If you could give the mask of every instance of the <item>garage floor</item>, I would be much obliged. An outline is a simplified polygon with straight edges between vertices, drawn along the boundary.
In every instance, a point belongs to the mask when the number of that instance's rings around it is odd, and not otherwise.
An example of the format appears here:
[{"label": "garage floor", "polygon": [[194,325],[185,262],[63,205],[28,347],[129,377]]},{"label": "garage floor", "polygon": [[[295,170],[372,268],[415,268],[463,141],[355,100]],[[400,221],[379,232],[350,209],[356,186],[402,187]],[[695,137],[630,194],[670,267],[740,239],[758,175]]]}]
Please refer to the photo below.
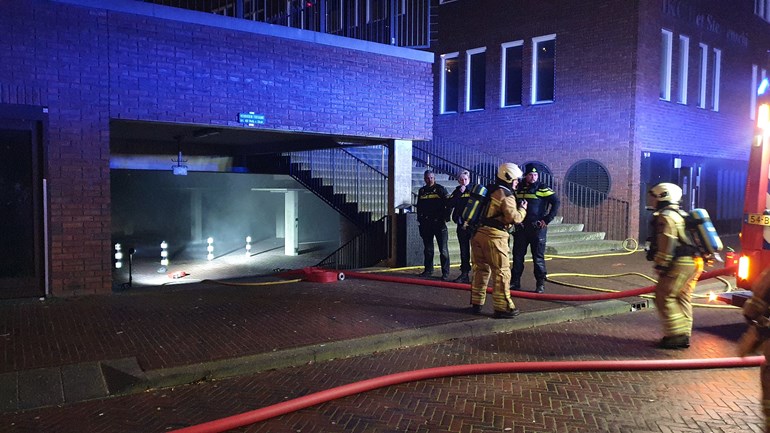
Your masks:
[{"label": "garage floor", "polygon": [[[153,251],[157,250],[156,257],[146,253],[138,246],[131,265],[132,287],[155,286],[200,282],[202,280],[221,280],[268,275],[287,270],[303,268],[316,265],[334,251],[336,247],[333,242],[318,242],[300,243],[298,256],[288,256],[284,254],[283,238],[272,238],[253,243],[250,253],[246,253],[245,245],[216,246],[212,260],[207,260],[206,244],[192,244],[179,251],[169,254],[169,266],[161,266],[160,248],[152,247]],[[120,269],[115,269],[113,273],[114,285],[116,289],[124,288],[129,279],[127,252],[124,251],[125,259]]]}]

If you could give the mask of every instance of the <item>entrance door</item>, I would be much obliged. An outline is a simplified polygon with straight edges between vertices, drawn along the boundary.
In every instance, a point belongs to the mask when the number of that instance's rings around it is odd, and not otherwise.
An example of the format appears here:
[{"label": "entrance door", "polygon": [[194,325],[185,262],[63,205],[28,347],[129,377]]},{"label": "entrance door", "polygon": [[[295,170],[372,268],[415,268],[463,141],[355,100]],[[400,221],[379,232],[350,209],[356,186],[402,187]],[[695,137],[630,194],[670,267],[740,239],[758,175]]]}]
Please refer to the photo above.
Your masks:
[{"label": "entrance door", "polygon": [[39,122],[34,121],[0,120],[0,240],[0,298],[38,297],[45,294],[44,280],[43,243],[42,181]]},{"label": "entrance door", "polygon": [[681,166],[678,170],[678,185],[682,188],[683,194],[682,200],[680,204],[681,208],[688,211],[701,206],[700,200],[701,186],[701,166],[696,163],[692,163],[685,166]]}]

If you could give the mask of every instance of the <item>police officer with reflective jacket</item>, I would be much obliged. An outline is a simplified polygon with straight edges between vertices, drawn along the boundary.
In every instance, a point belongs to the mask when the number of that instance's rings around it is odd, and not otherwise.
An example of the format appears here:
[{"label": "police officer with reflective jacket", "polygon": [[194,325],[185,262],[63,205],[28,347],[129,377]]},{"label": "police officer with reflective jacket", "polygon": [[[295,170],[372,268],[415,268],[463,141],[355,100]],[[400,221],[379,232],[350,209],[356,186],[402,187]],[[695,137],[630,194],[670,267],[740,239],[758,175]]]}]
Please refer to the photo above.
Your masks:
[{"label": "police officer with reflective jacket", "polygon": [[470,242],[473,232],[471,228],[464,224],[462,220],[462,214],[470,197],[471,190],[469,186],[470,180],[470,173],[466,170],[461,170],[457,176],[458,185],[449,197],[449,206],[452,210],[452,220],[457,226],[456,231],[460,252],[460,275],[452,282],[466,283],[470,283],[469,274],[471,270],[470,259]]},{"label": "police officer with reflective jacket", "polygon": [[658,346],[667,349],[680,349],[689,347],[693,322],[691,296],[700,275],[703,271],[704,263],[686,230],[685,212],[680,210],[679,203],[682,197],[682,189],[677,185],[670,183],[661,183],[652,187],[647,193],[647,209],[655,211],[652,215],[650,243],[647,258],[654,262],[654,268],[658,275],[658,281],[655,288],[655,305],[662,323],[664,336]]},{"label": "police officer with reflective jacket", "polygon": [[770,433],[770,344],[765,343],[770,335],[770,269],[764,270],[753,284],[752,289],[752,297],[744,304],[743,313],[750,326],[742,338],[739,345],[739,355],[744,356],[752,354],[763,346],[765,361],[760,368],[760,374],[762,393],[762,406],[765,418],[765,432]]},{"label": "police officer with reflective jacket", "polygon": [[486,291],[490,278],[492,279],[494,313],[493,318],[513,318],[520,313],[510,296],[509,282],[511,277],[509,265],[509,230],[512,224],[522,222],[527,214],[527,202],[518,203],[513,192],[522,173],[518,166],[512,163],[504,163],[499,167],[495,184],[487,185],[488,206],[479,219],[480,225],[471,240],[473,279],[471,287],[471,301],[473,314],[480,314],[486,298]]},{"label": "police officer with reflective jacket", "polygon": [[419,226],[419,232],[424,244],[424,270],[419,276],[426,277],[431,276],[433,272],[434,248],[433,239],[435,238],[438,245],[442,272],[441,279],[445,281],[449,279],[450,265],[448,246],[448,232],[446,224],[448,220],[448,194],[445,187],[435,182],[435,174],[430,170],[425,170],[424,175],[425,186],[419,188],[416,206]]},{"label": "police officer with reflective jacket", "polygon": [[521,288],[520,280],[524,269],[524,258],[529,245],[534,265],[534,274],[536,281],[536,293],[544,293],[544,284],[547,274],[544,257],[546,247],[547,225],[556,217],[561,201],[552,189],[538,181],[539,177],[538,167],[534,164],[526,164],[524,172],[525,179],[516,190],[516,197],[520,200],[526,200],[528,204],[526,217],[521,224],[516,226],[513,238],[512,290],[517,290]]}]

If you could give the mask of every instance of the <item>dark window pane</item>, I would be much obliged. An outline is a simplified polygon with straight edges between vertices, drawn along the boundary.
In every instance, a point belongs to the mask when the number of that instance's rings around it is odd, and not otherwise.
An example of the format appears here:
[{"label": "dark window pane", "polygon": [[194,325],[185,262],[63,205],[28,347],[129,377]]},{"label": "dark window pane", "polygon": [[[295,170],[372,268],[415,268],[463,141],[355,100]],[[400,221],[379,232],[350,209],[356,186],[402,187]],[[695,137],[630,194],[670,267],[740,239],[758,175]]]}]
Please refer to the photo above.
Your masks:
[{"label": "dark window pane", "polygon": [[459,73],[458,68],[458,58],[450,58],[445,60],[445,84],[444,93],[445,91],[444,106],[442,112],[456,112],[458,104]]},{"label": "dark window pane", "polygon": [[549,40],[537,43],[537,78],[536,101],[554,101],[554,64],[555,40]]},{"label": "dark window pane", "polygon": [[504,105],[508,106],[513,105],[521,105],[522,101],[522,57],[523,47],[520,46],[506,48],[505,83],[506,81]]},{"label": "dark window pane", "polygon": [[483,109],[485,105],[485,85],[486,71],[485,52],[470,55],[471,62],[470,69],[471,78],[470,87],[469,109]]}]

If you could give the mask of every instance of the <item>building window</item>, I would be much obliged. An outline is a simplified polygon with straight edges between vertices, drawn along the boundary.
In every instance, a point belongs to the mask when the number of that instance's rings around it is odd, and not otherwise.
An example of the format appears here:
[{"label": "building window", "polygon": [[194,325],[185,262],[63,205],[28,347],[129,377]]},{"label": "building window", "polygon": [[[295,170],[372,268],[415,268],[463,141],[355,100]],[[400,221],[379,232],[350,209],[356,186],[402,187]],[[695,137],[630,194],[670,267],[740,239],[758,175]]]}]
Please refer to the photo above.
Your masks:
[{"label": "building window", "polygon": [[486,48],[476,48],[478,49],[468,50],[466,56],[467,73],[466,74],[466,103],[465,105],[466,111],[481,110],[485,108],[485,91],[486,69],[486,56],[485,54]]},{"label": "building window", "polygon": [[714,111],[719,111],[720,93],[721,71],[721,50],[714,48],[713,51],[713,65],[712,72],[713,70],[712,82],[711,109]]},{"label": "building window", "polygon": [[756,120],[756,104],[757,100],[758,80],[758,65],[754,64],[752,66],[751,82],[750,95],[750,120]]},{"label": "building window", "polygon": [[672,32],[662,29],[661,50],[660,88],[660,99],[666,101],[670,101],[671,97],[672,52]]},{"label": "building window", "polygon": [[700,58],[699,83],[698,100],[698,107],[706,109],[706,103],[708,64],[708,46],[702,43],[699,44]]},{"label": "building window", "polygon": [[502,44],[501,77],[501,107],[517,106],[522,104],[522,90],[523,70],[522,66],[523,56],[523,41],[519,40]]},{"label": "building window", "polygon": [[689,38],[680,34],[679,66],[678,87],[678,102],[685,105],[687,104],[688,90],[689,53]]},{"label": "building window", "polygon": [[554,98],[555,70],[555,34],[533,38],[532,75],[532,104],[549,102],[553,102]]},{"label": "building window", "polygon": [[441,114],[457,112],[458,102],[459,75],[458,64],[458,52],[441,55],[441,80],[440,111]]}]

